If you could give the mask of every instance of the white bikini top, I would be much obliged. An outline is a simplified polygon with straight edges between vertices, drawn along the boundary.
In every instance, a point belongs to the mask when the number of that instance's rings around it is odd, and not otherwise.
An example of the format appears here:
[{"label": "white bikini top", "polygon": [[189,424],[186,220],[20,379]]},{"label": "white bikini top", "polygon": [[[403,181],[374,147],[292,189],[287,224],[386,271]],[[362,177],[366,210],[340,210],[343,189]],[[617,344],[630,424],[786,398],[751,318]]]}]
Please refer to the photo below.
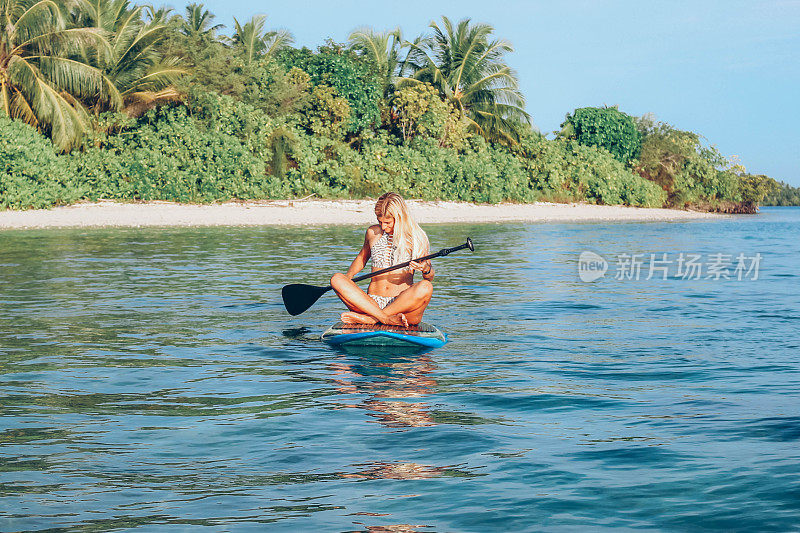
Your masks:
[{"label": "white bikini top", "polygon": [[384,232],[371,246],[371,253],[372,265],[374,269],[381,269],[409,260],[410,257],[395,262],[394,258],[397,248],[393,241],[393,236]]}]

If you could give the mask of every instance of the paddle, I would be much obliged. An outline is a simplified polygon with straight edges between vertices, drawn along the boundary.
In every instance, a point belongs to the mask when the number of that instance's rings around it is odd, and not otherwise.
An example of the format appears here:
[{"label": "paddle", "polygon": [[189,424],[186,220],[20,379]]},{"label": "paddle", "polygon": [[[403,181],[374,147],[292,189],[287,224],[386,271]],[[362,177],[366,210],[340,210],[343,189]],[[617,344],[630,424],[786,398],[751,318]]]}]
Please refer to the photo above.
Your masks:
[{"label": "paddle", "polygon": [[[301,314],[309,308],[325,293],[333,289],[330,285],[323,287],[301,284],[292,284],[282,287],[282,296],[285,307],[289,314],[295,316]],[[474,246],[470,238],[467,239],[466,243],[452,248],[445,248],[436,253],[408,261],[372,272],[354,277],[352,281],[357,282],[381,274],[408,266],[413,261],[420,262],[439,257],[443,257],[453,252],[468,248],[474,252]]]}]

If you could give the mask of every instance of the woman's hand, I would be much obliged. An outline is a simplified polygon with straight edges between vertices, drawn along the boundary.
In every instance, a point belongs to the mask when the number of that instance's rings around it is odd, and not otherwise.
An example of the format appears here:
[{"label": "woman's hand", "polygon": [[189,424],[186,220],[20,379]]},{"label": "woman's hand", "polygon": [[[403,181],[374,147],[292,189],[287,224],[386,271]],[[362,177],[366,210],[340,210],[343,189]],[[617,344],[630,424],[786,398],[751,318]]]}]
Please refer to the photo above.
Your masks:
[{"label": "woman's hand", "polygon": [[421,272],[424,277],[427,271],[428,275],[431,272],[432,268],[430,261],[421,262],[411,261],[408,266],[413,270],[417,270]]}]

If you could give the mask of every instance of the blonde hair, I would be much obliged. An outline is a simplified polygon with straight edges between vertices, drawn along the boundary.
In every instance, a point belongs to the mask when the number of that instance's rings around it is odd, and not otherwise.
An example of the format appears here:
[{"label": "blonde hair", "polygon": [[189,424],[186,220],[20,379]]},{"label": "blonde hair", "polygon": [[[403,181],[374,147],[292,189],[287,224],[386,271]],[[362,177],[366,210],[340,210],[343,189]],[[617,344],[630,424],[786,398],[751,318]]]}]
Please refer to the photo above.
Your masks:
[{"label": "blonde hair", "polygon": [[397,258],[402,258],[407,256],[412,259],[420,257],[427,254],[429,250],[429,243],[427,235],[411,216],[407,204],[399,194],[392,192],[388,192],[379,197],[375,206],[375,213],[377,217],[393,216],[394,220],[393,240],[397,248]]}]

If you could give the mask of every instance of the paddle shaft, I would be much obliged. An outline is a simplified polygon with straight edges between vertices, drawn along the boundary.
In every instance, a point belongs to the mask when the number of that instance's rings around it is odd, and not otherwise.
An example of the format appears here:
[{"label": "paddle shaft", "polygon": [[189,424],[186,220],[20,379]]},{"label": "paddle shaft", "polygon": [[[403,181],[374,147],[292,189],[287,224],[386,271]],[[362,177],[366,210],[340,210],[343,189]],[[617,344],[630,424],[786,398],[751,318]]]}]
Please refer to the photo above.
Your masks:
[{"label": "paddle shaft", "polygon": [[[472,249],[471,240],[468,240],[468,242],[464,244],[455,247],[442,249],[438,252],[422,257],[414,259],[398,264],[352,278],[353,283],[376,276],[381,274],[408,266],[412,262],[420,262],[439,257],[445,256],[453,252],[468,248]],[[330,290],[332,288],[329,284],[326,290]]]}]

